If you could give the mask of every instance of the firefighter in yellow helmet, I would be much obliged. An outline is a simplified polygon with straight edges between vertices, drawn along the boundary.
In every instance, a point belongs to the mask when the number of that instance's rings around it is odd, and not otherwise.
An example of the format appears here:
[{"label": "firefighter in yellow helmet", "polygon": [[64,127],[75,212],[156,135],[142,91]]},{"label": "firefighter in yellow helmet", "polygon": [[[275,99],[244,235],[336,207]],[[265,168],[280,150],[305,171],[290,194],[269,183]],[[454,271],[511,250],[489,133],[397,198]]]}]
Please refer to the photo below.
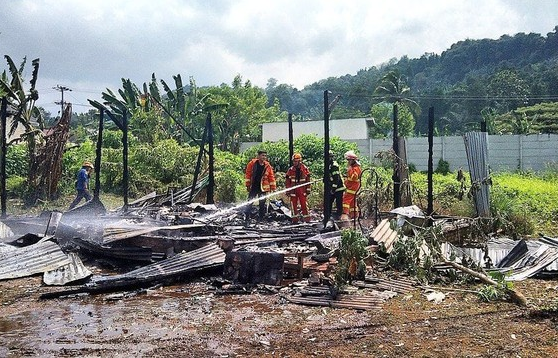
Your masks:
[{"label": "firefighter in yellow helmet", "polygon": [[299,210],[298,205],[300,202],[300,210],[302,214],[302,219],[306,222],[310,222],[310,217],[307,205],[307,195],[309,194],[311,189],[310,184],[310,171],[302,162],[302,155],[299,153],[295,153],[292,158],[293,165],[287,170],[286,177],[286,183],[285,181],[286,188],[294,188],[286,192],[290,198],[292,209],[292,223],[298,223],[299,219]]},{"label": "firefighter in yellow helmet", "polygon": [[362,171],[357,156],[354,151],[350,150],[345,153],[344,156],[348,163],[347,174],[345,181],[345,187],[346,189],[343,196],[343,215],[342,219],[352,219],[359,216],[359,211],[356,200],[356,194],[360,187],[360,179]]}]

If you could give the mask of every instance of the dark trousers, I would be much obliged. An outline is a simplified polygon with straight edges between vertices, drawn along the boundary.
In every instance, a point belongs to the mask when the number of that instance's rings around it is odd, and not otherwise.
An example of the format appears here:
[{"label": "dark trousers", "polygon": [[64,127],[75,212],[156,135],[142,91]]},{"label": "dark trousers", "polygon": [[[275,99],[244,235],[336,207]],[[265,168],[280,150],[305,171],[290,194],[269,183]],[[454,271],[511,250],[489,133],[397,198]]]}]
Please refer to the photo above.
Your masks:
[{"label": "dark trousers", "polygon": [[78,189],[77,191],[77,195],[73,202],[71,204],[69,208],[69,210],[73,209],[76,205],[77,206],[80,201],[84,198],[85,198],[86,202],[90,201],[92,198],[88,190],[87,189],[81,190]]},{"label": "dark trousers", "polygon": [[[335,219],[339,219],[341,216],[343,212],[343,191],[337,191],[331,194],[330,195],[330,201],[329,205],[330,209],[330,213],[334,216]],[[336,211],[334,212],[332,211],[334,200],[336,204]]]},{"label": "dark trousers", "polygon": [[[248,199],[249,201],[258,197],[266,196],[265,195],[266,193],[256,188],[257,189],[253,189],[249,192]],[[266,208],[266,200],[261,198],[258,202],[259,210],[259,218],[261,219],[265,216]],[[245,214],[250,214],[251,208],[252,208],[252,204],[248,205],[247,205]]]}]

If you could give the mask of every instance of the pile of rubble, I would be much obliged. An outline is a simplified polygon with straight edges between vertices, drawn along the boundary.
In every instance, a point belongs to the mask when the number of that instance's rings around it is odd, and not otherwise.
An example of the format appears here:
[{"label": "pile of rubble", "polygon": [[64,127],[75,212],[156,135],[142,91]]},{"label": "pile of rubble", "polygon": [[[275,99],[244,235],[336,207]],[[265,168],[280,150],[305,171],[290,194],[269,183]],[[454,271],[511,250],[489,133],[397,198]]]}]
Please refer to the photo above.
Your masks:
[{"label": "pile of rubble", "polygon": [[[374,262],[375,270],[371,270],[362,281],[353,281],[350,286],[360,294],[352,294],[350,289],[340,293],[329,278],[335,266],[342,230],[333,222],[325,227],[321,222],[291,224],[290,211],[280,202],[273,202],[264,221],[257,221],[246,216],[244,207],[218,208],[214,205],[190,204],[177,206],[175,198],[148,196],[131,204],[125,212],[121,210],[102,214],[83,211],[46,213],[38,217],[3,219],[0,247],[0,280],[43,274],[44,285],[58,286],[40,297],[51,298],[86,293],[91,294],[130,290],[184,281],[202,275],[220,274],[219,293],[247,292],[260,288],[269,291],[282,293],[286,301],[300,304],[361,309],[381,308],[381,303],[399,293],[406,293],[418,287],[412,279],[399,276],[388,277],[378,269],[382,262]],[[538,274],[555,272],[558,255],[558,239],[519,241],[495,238],[475,247],[459,247],[447,242],[442,245],[445,257],[455,256],[459,262],[474,260],[480,265],[505,272],[513,269],[510,279],[518,280]],[[397,240],[406,240],[391,226],[398,221],[425,219],[415,210],[404,210],[400,208],[391,214],[368,232],[370,252],[380,249],[388,254]],[[466,231],[466,225],[456,220],[440,219],[437,224],[445,225],[448,233],[456,229]],[[99,260],[110,263],[116,270],[95,274],[92,268]]]}]

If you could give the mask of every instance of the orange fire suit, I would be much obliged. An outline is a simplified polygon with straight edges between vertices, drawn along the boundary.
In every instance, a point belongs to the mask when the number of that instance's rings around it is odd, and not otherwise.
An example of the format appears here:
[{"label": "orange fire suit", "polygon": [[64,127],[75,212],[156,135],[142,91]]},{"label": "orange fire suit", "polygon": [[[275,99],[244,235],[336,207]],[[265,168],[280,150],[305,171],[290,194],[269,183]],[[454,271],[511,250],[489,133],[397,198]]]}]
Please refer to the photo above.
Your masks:
[{"label": "orange fire suit", "polygon": [[[265,194],[276,190],[276,182],[274,173],[269,161],[263,161],[263,164],[260,164],[258,159],[254,157],[247,165],[245,172],[245,184],[249,194],[248,199],[265,196]],[[265,211],[265,199],[261,199],[259,202],[259,217],[263,218]],[[245,209],[249,210],[250,206]]]},{"label": "orange fire suit", "polygon": [[343,196],[343,214],[348,215],[350,219],[358,217],[359,211],[356,201],[356,194],[360,187],[360,178],[362,171],[360,165],[357,161],[354,161],[352,165],[349,166],[347,172],[347,176],[345,180],[345,185],[346,189]]},{"label": "orange fire suit", "polygon": [[287,194],[290,198],[292,209],[292,223],[298,223],[299,217],[298,204],[300,201],[300,208],[302,213],[302,217],[305,222],[310,222],[310,217],[307,205],[307,196],[310,192],[311,189],[310,184],[310,170],[303,164],[298,162],[298,165],[294,165],[289,168],[286,174],[286,180],[285,184],[287,189],[301,184],[308,183],[307,185],[301,186],[288,191]]}]

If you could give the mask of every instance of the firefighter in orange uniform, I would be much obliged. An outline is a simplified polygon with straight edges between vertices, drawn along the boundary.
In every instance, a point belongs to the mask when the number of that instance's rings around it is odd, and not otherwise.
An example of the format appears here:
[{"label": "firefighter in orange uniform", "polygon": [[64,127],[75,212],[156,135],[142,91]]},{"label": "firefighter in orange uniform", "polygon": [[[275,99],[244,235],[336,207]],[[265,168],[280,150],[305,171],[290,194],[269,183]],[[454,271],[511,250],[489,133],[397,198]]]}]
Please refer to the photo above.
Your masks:
[{"label": "firefighter in orange uniform", "polygon": [[359,157],[352,150],[345,152],[345,158],[348,162],[347,175],[345,182],[346,189],[343,196],[343,220],[352,219],[359,216],[359,210],[356,201],[356,194],[360,187],[360,177],[362,172],[358,158]]},{"label": "firefighter in orange uniform", "polygon": [[[247,165],[245,172],[245,182],[248,193],[249,193],[248,198],[249,200],[269,194],[271,192],[276,190],[276,182],[273,170],[270,164],[267,160],[267,152],[260,149],[256,158],[252,159]],[[266,201],[265,199],[259,199],[259,218],[263,219],[266,211],[265,205]],[[247,206],[245,214],[249,216],[251,205]]]},{"label": "firefighter in orange uniform", "polygon": [[287,192],[290,198],[293,213],[292,220],[293,223],[298,223],[299,219],[298,203],[300,203],[300,208],[302,213],[302,217],[305,222],[310,222],[310,217],[307,205],[307,197],[310,193],[310,171],[302,162],[302,157],[300,153],[295,153],[292,158],[293,164],[288,170],[286,174],[286,180],[285,184],[286,188],[289,188],[297,186],[301,184],[307,183],[307,185],[297,187]]}]

